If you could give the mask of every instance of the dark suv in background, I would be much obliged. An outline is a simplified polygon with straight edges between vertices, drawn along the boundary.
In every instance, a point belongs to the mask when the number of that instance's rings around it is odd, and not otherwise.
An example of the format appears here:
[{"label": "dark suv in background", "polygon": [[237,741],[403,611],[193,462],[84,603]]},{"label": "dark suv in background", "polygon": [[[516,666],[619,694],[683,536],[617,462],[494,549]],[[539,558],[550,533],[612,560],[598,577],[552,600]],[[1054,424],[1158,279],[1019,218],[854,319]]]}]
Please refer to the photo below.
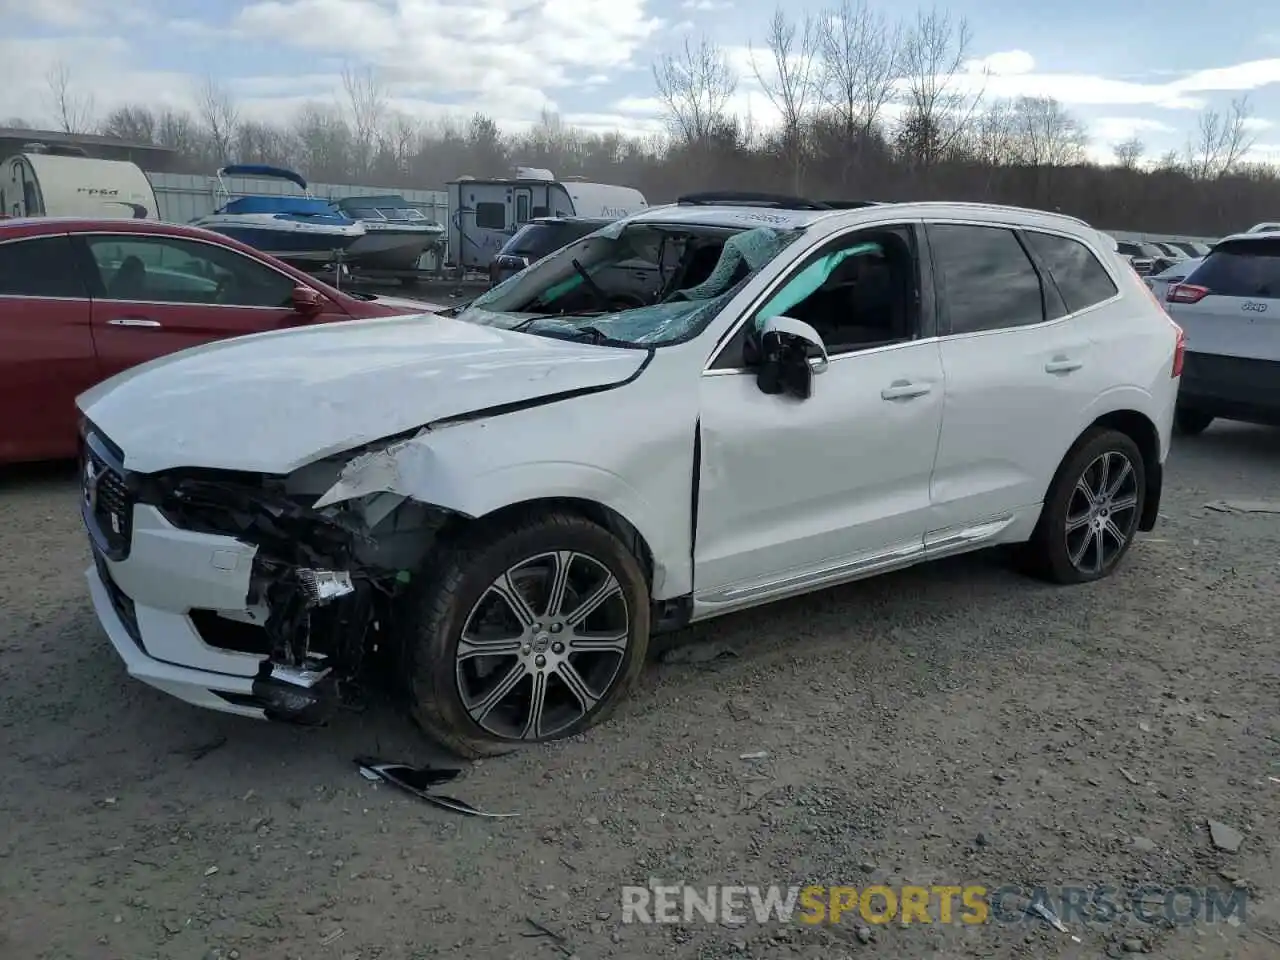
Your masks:
[{"label": "dark suv in background", "polygon": [[521,271],[534,262],[563,247],[613,222],[609,219],[566,217],[547,217],[533,219],[515,233],[499,251],[490,264],[489,277],[492,286]]}]

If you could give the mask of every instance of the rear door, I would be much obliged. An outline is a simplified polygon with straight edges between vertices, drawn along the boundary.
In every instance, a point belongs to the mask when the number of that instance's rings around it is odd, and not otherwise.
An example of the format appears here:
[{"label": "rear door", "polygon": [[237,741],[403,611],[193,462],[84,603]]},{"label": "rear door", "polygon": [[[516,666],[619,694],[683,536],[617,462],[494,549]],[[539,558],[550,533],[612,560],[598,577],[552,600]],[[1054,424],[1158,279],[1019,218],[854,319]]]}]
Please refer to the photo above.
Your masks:
[{"label": "rear door", "polygon": [[[1083,412],[1099,393],[1106,374],[1083,307],[1073,314],[1043,267],[1034,262],[1029,243],[1012,227],[984,224],[930,222],[928,231],[942,308],[941,355],[946,378],[946,404],[931,490],[935,518],[928,542],[945,544],[955,531],[1025,519],[1041,501],[1065,452],[1080,430]],[[1114,284],[1105,289],[1114,297]]]},{"label": "rear door", "polygon": [[66,234],[15,240],[0,244],[0,461],[49,459],[74,456],[76,441],[75,397],[100,379],[90,324],[91,308],[85,287],[76,269],[73,248]]},{"label": "rear door", "polygon": [[[149,360],[210,341],[282,328],[309,322],[292,307],[292,293],[298,282],[291,276],[222,245],[187,238],[157,235],[94,233],[77,237],[82,260],[94,288],[92,322],[98,357],[106,374],[112,374]],[[327,300],[325,310],[311,322],[348,318],[339,306]]]},{"label": "rear door", "polygon": [[1244,359],[1280,362],[1280,236],[1238,238],[1220,243],[1172,294],[1174,298],[1168,305],[1172,315],[1185,332],[1188,352]]}]

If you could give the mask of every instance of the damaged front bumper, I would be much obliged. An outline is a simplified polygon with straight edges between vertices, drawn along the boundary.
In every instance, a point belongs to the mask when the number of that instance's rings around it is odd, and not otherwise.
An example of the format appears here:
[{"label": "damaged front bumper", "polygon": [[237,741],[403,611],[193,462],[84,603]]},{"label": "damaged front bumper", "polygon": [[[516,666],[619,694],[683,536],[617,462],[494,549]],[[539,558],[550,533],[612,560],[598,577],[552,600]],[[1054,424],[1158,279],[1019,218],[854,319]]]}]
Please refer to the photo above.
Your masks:
[{"label": "damaged front bumper", "polygon": [[82,513],[95,561],[86,574],[95,611],[131,676],[194,705],[249,717],[320,724],[331,714],[377,644],[390,600],[409,567],[417,568],[443,513],[415,503],[388,504],[385,498],[363,498],[318,511],[313,499],[333,482],[340,464],[332,464],[310,480],[319,488],[297,490],[299,480],[210,474],[136,475],[124,470],[120,453],[92,433],[86,438],[82,471]]},{"label": "damaged front bumper", "polygon": [[[246,606],[257,548],[231,538],[178,530],[153,507],[138,504],[133,510],[132,546],[125,560],[110,560],[94,547],[95,561],[85,573],[97,617],[131,676],[193,705],[252,718],[320,722],[330,714],[338,699],[332,672],[272,664],[265,629],[257,623],[263,616]],[[262,650],[249,650],[256,642]]]}]

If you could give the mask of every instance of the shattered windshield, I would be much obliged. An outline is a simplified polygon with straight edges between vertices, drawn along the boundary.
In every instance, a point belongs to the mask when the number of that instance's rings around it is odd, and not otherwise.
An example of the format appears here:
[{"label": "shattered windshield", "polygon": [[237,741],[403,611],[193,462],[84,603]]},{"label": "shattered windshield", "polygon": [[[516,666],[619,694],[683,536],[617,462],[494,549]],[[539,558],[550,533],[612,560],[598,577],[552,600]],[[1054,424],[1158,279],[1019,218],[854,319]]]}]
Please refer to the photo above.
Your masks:
[{"label": "shattered windshield", "polygon": [[803,228],[741,228],[647,222],[611,225],[565,247],[494,287],[460,310],[458,320],[547,336],[621,346],[655,346],[681,342],[699,334],[745,283],[799,236]]}]

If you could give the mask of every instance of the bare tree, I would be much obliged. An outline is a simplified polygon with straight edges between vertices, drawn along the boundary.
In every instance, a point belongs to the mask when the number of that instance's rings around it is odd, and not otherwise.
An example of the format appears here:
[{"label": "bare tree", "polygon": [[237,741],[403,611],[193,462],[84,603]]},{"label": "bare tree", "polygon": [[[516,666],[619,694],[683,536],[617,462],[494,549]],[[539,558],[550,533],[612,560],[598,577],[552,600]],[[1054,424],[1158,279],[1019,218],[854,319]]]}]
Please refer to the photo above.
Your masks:
[{"label": "bare tree", "polygon": [[278,166],[290,166],[296,151],[296,143],[286,132],[271,124],[257,121],[243,121],[237,126],[235,134],[235,152],[239,162],[264,164]]},{"label": "bare tree", "polygon": [[1195,139],[1189,140],[1186,150],[1186,167],[1191,175],[1199,179],[1212,179],[1231,173],[1253,147],[1257,137],[1250,134],[1248,122],[1252,115],[1252,110],[1246,96],[1232,101],[1225,114],[1209,107],[1200,115]]},{"label": "bare tree", "polygon": [[825,101],[837,116],[846,140],[864,142],[870,137],[881,119],[884,109],[893,99],[901,70],[902,28],[900,24],[890,25],[883,14],[870,10],[866,0],[842,0],[840,6],[821,15],[819,45],[822,74],[822,90]]},{"label": "bare tree", "polygon": [[903,99],[906,111],[899,140],[905,152],[921,166],[932,166],[948,154],[965,132],[981,103],[982,93],[966,92],[958,78],[964,72],[973,35],[966,20],[953,21],[950,14],[934,9],[918,12],[915,22],[907,29],[901,51],[904,92]]},{"label": "bare tree", "polygon": [[1126,170],[1136,170],[1144,155],[1146,147],[1143,141],[1136,134],[1113,146],[1113,153],[1117,166]]},{"label": "bare tree", "polygon": [[1015,138],[1015,159],[1022,164],[1034,167],[1070,166],[1084,161],[1088,137],[1083,125],[1066,111],[1059,101],[1046,97],[1020,97],[1013,102],[1013,111]]},{"label": "bare tree", "polygon": [[154,113],[147,106],[127,105],[111,111],[102,123],[101,130],[103,134],[134,143],[150,144],[155,142],[157,119]]},{"label": "bare tree", "polygon": [[49,89],[50,105],[56,122],[62,132],[73,135],[90,132],[93,125],[94,111],[94,100],[91,94],[80,95],[75,92],[70,68],[64,61],[59,61],[51,67],[45,79]]},{"label": "bare tree", "polygon": [[202,135],[198,124],[189,112],[166,110],[159,115],[157,119],[154,139],[157,144],[175,151],[185,156],[205,159],[207,140]]},{"label": "bare tree", "polygon": [[376,70],[372,67],[356,70],[350,67],[343,67],[342,79],[352,136],[353,158],[361,175],[367,173],[372,164],[376,142],[388,109],[386,88]]},{"label": "bare tree", "polygon": [[1018,155],[1018,120],[1012,102],[1005,100],[997,100],[975,117],[965,137],[966,155],[981,165],[993,168],[1008,164]]},{"label": "bare tree", "polygon": [[213,161],[219,164],[226,164],[231,158],[231,154],[239,122],[239,109],[230,92],[213,77],[207,75],[197,87],[196,98],[199,120],[208,139]]},{"label": "bare tree", "polygon": [[412,156],[421,139],[423,132],[421,124],[414,118],[406,114],[397,112],[391,115],[388,122],[384,126],[382,137],[382,149],[389,157],[397,172],[410,173]]},{"label": "bare tree", "polygon": [[667,122],[674,136],[684,145],[705,145],[723,128],[729,103],[737,88],[737,77],[721,48],[705,36],[696,42],[686,39],[679,55],[665,54],[653,67],[655,83]]},{"label": "bare tree", "polygon": [[790,20],[779,6],[773,15],[765,43],[769,61],[763,66],[757,61],[754,49],[749,48],[753,72],[763,91],[780,115],[782,127],[782,146],[792,168],[793,191],[802,192],[803,172],[806,150],[806,130],[819,88],[820,63],[818,49],[820,34],[817,20],[807,14],[798,24]]},{"label": "bare tree", "polygon": [[322,180],[339,176],[352,176],[351,156],[353,152],[352,133],[341,112],[336,106],[325,104],[308,104],[300,110],[295,122],[295,129],[300,165],[308,174],[308,178]]}]

